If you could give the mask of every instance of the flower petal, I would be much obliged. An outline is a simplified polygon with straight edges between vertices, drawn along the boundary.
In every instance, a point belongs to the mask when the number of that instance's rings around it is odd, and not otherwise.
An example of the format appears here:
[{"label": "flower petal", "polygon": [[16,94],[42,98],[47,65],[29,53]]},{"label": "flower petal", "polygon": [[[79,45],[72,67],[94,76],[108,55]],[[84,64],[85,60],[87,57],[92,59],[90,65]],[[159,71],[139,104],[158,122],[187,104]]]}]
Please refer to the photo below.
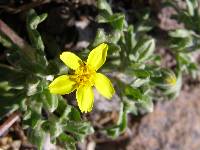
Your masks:
[{"label": "flower petal", "polygon": [[74,89],[75,91],[76,82],[70,79],[68,75],[63,75],[61,76],[60,76],[55,79],[50,83],[49,88],[50,92],[54,94],[62,94],[62,95],[71,93]]},{"label": "flower petal", "polygon": [[89,55],[87,61],[87,65],[91,66],[92,67],[96,70],[97,70],[105,63],[108,49],[108,45],[104,43],[101,44],[92,50]]},{"label": "flower petal", "polygon": [[100,73],[97,73],[95,77],[95,86],[99,93],[105,97],[109,99],[112,97],[115,92],[115,91],[110,80],[104,75]]},{"label": "flower petal", "polygon": [[64,52],[60,55],[60,59],[70,68],[74,70],[78,69],[78,68],[82,62],[82,61],[78,56],[71,52]]},{"label": "flower petal", "polygon": [[79,109],[80,107],[81,112],[90,112],[92,109],[94,101],[94,94],[91,86],[81,86],[77,89],[76,94],[76,98],[78,103]]}]

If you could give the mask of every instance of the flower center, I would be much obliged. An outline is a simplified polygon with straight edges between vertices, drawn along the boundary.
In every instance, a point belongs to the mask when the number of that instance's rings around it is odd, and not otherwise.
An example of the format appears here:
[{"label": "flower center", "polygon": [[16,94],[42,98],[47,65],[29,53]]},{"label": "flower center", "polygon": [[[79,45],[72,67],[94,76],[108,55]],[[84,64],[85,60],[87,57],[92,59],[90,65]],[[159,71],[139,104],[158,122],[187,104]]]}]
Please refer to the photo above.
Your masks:
[{"label": "flower center", "polygon": [[176,77],[171,76],[167,78],[166,77],[166,82],[172,86],[176,85]]},{"label": "flower center", "polygon": [[89,84],[91,86],[95,85],[94,84],[94,79],[96,72],[96,71],[89,66],[85,64],[83,64],[76,70],[75,71],[74,75],[72,75],[72,80],[73,78],[76,82],[78,87],[79,86]]}]

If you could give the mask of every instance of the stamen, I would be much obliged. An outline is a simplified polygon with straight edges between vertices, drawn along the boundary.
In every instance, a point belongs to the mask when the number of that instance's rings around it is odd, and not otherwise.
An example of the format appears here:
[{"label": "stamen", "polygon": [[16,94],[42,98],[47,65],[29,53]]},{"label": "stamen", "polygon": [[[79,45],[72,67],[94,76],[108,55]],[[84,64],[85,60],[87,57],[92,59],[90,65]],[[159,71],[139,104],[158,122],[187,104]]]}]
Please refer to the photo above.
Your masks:
[{"label": "stamen", "polygon": [[94,77],[96,73],[97,72],[85,64],[82,65],[76,70],[74,75],[71,76],[72,79],[76,81],[78,86],[89,84],[92,86],[94,85]]}]

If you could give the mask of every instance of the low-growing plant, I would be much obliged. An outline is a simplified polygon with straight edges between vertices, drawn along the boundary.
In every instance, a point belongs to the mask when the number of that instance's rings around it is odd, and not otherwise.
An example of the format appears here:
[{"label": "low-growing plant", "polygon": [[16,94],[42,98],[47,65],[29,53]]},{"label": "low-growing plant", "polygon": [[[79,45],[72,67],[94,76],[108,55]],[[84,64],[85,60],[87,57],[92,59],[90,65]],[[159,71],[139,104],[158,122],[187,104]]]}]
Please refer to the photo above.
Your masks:
[{"label": "low-growing plant", "polygon": [[[188,50],[198,47],[197,40],[199,37],[198,33],[184,29],[180,29],[169,33],[171,38],[170,47],[173,51],[177,62],[177,67],[174,72],[169,68],[165,68],[161,67],[161,57],[155,53],[156,40],[145,33],[152,28],[144,22],[149,21],[148,14],[144,16],[142,24],[137,26],[131,25],[127,22],[125,14],[121,13],[114,13],[106,0],[98,0],[97,5],[99,12],[97,18],[97,22],[103,28],[98,28],[95,38],[86,49],[77,55],[84,58],[88,56],[87,62],[82,61],[79,57],[70,52],[64,52],[60,55],[61,61],[57,58],[51,60],[47,60],[45,48],[41,35],[37,30],[37,26],[47,17],[47,14],[37,15],[34,10],[30,10],[27,14],[26,25],[31,46],[16,35],[15,39],[21,39],[16,42],[2,30],[0,32],[0,43],[7,48],[6,53],[7,61],[0,64],[1,76],[0,81],[1,119],[6,115],[16,111],[21,112],[23,129],[26,129],[29,140],[39,148],[37,149],[42,149],[47,136],[49,136],[52,143],[60,145],[66,149],[76,149],[75,145],[78,141],[82,141],[86,135],[92,134],[94,131],[92,124],[87,119],[82,117],[82,113],[92,111],[93,102],[95,104],[91,87],[95,86],[100,93],[107,98],[111,98],[114,93],[120,98],[120,105],[118,119],[117,123],[101,129],[102,132],[115,139],[127,129],[128,114],[138,115],[138,113],[153,112],[153,101],[166,97],[173,99],[178,96],[182,83],[182,72],[196,70],[197,66],[189,59]],[[65,98],[61,95],[70,93],[77,88],[77,105],[68,104]],[[102,74],[109,76],[110,80],[103,75],[95,72],[101,67]],[[67,66],[63,68],[62,60]],[[99,78],[95,78],[98,74]],[[192,10],[189,10],[191,14]]]}]

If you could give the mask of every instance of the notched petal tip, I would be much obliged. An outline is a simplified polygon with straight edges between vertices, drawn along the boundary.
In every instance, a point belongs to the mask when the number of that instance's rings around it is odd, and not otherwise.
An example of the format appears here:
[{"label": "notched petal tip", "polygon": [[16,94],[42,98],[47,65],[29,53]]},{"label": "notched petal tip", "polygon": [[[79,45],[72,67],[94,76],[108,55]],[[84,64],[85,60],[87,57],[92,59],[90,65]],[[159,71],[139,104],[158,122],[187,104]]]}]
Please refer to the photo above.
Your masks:
[{"label": "notched petal tip", "polygon": [[80,109],[82,113],[86,113],[91,111],[93,107],[94,101],[94,96],[93,91],[91,86],[82,86],[78,88],[76,92],[76,98],[78,103],[79,109]]}]

